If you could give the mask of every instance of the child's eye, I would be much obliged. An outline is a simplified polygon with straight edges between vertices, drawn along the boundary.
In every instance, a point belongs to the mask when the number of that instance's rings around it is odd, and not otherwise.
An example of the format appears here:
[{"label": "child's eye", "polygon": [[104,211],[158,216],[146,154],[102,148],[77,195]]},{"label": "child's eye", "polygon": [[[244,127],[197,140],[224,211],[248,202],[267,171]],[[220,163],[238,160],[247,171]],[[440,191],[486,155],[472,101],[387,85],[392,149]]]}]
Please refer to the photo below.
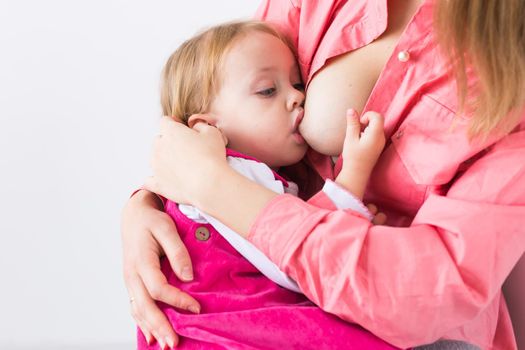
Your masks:
[{"label": "child's eye", "polygon": [[257,92],[257,94],[261,95],[266,97],[271,96],[275,93],[276,89],[272,87],[272,88],[265,89]]},{"label": "child's eye", "polygon": [[294,84],[293,87],[298,90],[304,91],[305,89],[305,87],[303,83],[296,83],[298,84]]}]

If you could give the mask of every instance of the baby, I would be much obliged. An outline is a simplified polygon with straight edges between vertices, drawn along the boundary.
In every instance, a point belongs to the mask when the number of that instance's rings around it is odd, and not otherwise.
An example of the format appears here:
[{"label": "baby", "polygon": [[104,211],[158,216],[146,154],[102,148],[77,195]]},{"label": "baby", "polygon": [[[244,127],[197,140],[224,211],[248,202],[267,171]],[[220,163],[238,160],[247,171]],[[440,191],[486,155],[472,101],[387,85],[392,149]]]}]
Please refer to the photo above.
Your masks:
[{"label": "baby", "polygon": [[[304,88],[291,43],[274,28],[264,22],[244,21],[215,26],[183,43],[169,59],[164,69],[161,96],[163,113],[193,127],[201,122],[216,126],[223,134],[227,143],[228,163],[240,173],[278,193],[298,194],[298,186],[278,174],[279,168],[297,163],[304,157],[308,147],[298,129],[304,114]],[[191,349],[295,349],[336,349],[359,348],[388,349],[394,348],[358,326],[347,323],[313,305],[301,292],[301,288],[253,245],[214,218],[191,206],[165,201],[165,210],[173,219],[193,261],[194,278],[192,282],[180,283],[166,259],[162,262],[162,269],[169,283],[199,300],[202,309],[196,314],[178,310],[166,304],[159,305],[181,338],[179,347]],[[368,177],[384,145],[384,139],[381,116],[369,112],[360,119],[368,125],[362,133],[356,111],[349,111],[347,134],[343,150],[343,167],[335,183],[327,180],[323,190],[338,208],[356,210],[366,219],[371,220],[373,216],[361,202]],[[166,344],[161,340],[154,344],[138,330],[138,349],[164,348]]]}]

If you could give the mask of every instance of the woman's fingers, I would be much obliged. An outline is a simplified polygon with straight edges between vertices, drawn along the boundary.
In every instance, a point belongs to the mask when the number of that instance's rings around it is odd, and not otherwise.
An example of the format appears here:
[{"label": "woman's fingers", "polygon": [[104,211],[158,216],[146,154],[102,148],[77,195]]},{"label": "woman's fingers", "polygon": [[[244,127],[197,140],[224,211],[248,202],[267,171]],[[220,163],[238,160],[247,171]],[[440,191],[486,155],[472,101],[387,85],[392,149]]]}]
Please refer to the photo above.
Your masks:
[{"label": "woman's fingers", "polygon": [[168,133],[172,130],[176,129],[180,127],[183,129],[192,130],[188,128],[183,124],[174,120],[173,118],[167,116],[163,116],[160,121],[160,134],[162,135]]},{"label": "woman's fingers", "polygon": [[[174,223],[165,213],[161,213],[156,220],[156,224],[152,231],[153,235],[162,248],[167,258],[174,273],[180,280],[185,282],[193,280],[193,271],[190,257],[188,252],[178,233],[177,229]],[[155,261],[151,261],[150,265],[145,267],[151,269],[148,271],[144,271],[140,274],[150,279],[146,284],[156,285],[159,290],[156,291],[152,290],[151,296],[155,299],[160,300],[179,308],[189,310],[195,313],[200,313],[200,305],[194,298],[174,287],[168,284],[165,277],[156,265]],[[158,287],[160,285],[164,287]]]},{"label": "woman's fingers", "polygon": [[[160,133],[161,137],[157,137],[153,146],[151,158],[151,165],[156,184],[156,188],[160,188],[160,194],[178,203],[194,204],[207,195],[209,193],[203,188],[203,184],[209,183],[210,175],[228,167],[224,143],[225,139],[217,128],[203,124],[197,128],[204,128],[200,132],[163,116],[160,123]],[[150,182],[149,189],[153,186]]]},{"label": "woman's fingers", "polygon": [[173,271],[181,281],[189,281],[193,280],[193,271],[190,257],[188,252],[178,233],[177,229],[173,221],[169,218],[166,219],[164,214],[163,216],[159,216],[158,223],[153,232],[154,237],[163,249],[165,254],[169,261]]},{"label": "woman's fingers", "polygon": [[178,343],[178,338],[166,317],[150,297],[143,283],[138,275],[131,275],[127,280],[127,285],[129,293],[131,297],[131,314],[143,332],[151,338],[155,338],[163,350],[167,344],[172,348]]},{"label": "woman's fingers", "polygon": [[165,303],[181,309],[187,310],[194,313],[200,313],[200,305],[193,297],[168,283],[165,276],[160,270],[158,265],[149,263],[151,264],[143,264],[139,270],[139,274],[151,298]]},{"label": "woman's fingers", "polygon": [[144,321],[135,319],[136,322],[138,327],[139,327],[145,338],[148,345],[151,345],[154,339],[155,339],[150,330],[151,329]]},{"label": "woman's fingers", "polygon": [[204,134],[208,134],[213,135],[211,134],[219,133],[222,139],[225,147],[228,143],[228,140],[226,136],[218,127],[208,124],[205,122],[197,122],[197,123],[193,125],[193,130],[195,130],[200,133]]}]

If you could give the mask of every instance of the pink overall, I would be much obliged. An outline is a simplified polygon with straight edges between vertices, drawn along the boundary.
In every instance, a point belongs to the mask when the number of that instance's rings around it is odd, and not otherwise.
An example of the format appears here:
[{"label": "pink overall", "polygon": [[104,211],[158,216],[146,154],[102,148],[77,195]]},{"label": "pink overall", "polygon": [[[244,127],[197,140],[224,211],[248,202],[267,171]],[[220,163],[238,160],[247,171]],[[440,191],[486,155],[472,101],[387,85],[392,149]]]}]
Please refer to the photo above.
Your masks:
[{"label": "pink overall", "polygon": [[[348,323],[321,310],[304,296],[281,287],[268,279],[235,250],[210,224],[203,224],[195,222],[180,212],[176,203],[167,200],[165,210],[173,218],[181,238],[191,256],[194,272],[194,280],[189,283],[180,283],[165,258],[162,262],[162,270],[171,284],[195,297],[201,303],[201,314],[196,315],[159,303],[160,308],[167,316],[175,331],[181,337],[178,348],[185,349],[366,349],[397,349],[357,325]],[[148,346],[143,335],[139,330],[137,339],[138,349],[159,349],[158,343]]]}]

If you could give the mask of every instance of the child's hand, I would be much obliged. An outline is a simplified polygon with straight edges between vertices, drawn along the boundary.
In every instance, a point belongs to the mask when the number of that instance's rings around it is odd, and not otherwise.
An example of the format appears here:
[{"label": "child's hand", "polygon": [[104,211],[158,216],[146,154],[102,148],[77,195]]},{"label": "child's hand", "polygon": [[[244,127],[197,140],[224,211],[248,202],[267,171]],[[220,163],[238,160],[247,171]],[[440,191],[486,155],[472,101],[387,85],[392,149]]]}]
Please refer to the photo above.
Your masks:
[{"label": "child's hand", "polygon": [[367,208],[374,217],[373,216],[372,223],[375,225],[383,225],[386,223],[387,217],[383,212],[379,212],[377,206],[371,203],[370,203],[366,205]]},{"label": "child's hand", "polygon": [[[335,181],[343,186],[361,200],[371,172],[377,160],[385,145],[384,126],[383,116],[375,112],[366,112],[359,118],[355,110],[349,109],[346,116],[347,120],[347,124],[346,135],[342,151],[343,163],[342,169]],[[366,128],[361,132],[362,125]]]}]

